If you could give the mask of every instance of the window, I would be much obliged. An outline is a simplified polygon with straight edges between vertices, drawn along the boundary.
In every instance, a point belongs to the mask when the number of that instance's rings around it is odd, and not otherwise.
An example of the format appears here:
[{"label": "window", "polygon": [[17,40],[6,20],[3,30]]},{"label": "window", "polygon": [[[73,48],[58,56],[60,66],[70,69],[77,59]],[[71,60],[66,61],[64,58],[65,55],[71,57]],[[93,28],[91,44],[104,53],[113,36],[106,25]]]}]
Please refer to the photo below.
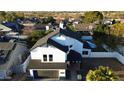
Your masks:
[{"label": "window", "polygon": [[88,55],[88,51],[83,51],[82,54],[84,55]]},{"label": "window", "polygon": [[47,61],[47,55],[43,55],[43,61]]},{"label": "window", "polygon": [[53,55],[49,55],[49,61],[53,61]]}]

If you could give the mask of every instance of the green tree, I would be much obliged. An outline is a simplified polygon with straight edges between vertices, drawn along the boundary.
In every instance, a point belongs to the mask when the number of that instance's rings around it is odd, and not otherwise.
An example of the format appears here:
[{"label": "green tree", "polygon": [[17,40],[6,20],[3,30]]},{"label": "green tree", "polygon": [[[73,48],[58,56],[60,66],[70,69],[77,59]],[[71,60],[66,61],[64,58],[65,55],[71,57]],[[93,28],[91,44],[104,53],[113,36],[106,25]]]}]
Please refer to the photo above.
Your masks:
[{"label": "green tree", "polygon": [[5,20],[6,12],[2,11],[0,11],[0,20],[3,21]]},{"label": "green tree", "polygon": [[5,21],[12,22],[14,22],[16,18],[18,18],[15,12],[7,12],[5,16]]},{"label": "green tree", "polygon": [[123,34],[124,36],[124,24],[118,23],[117,23],[113,25],[112,28],[111,34],[117,36],[118,37],[122,37]]},{"label": "green tree", "polygon": [[53,31],[33,31],[29,36],[27,41],[28,41],[29,48],[30,47],[32,47],[39,39],[52,32]]},{"label": "green tree", "polygon": [[101,22],[99,21],[103,20],[103,14],[101,12],[97,11],[93,11],[91,12],[86,12],[84,13],[84,17],[85,17],[83,22],[88,23],[92,23],[96,21]]},{"label": "green tree", "polygon": [[33,31],[31,34],[32,39],[38,39],[45,35],[45,31]]},{"label": "green tree", "polygon": [[18,18],[23,19],[24,17],[24,13],[20,12],[7,12],[1,11],[0,14],[0,20],[2,21],[15,22],[16,19]]},{"label": "green tree", "polygon": [[24,19],[24,13],[22,12],[16,12],[16,17],[21,18],[19,19]]},{"label": "green tree", "polygon": [[119,41],[118,43],[119,39],[118,36],[114,34],[114,30],[115,31],[113,27],[113,29],[107,25],[103,24],[99,24],[98,26],[97,24],[96,30],[95,28],[93,36],[95,41],[97,45],[106,44],[107,45],[112,49],[116,49],[116,48],[119,43]]},{"label": "green tree", "polygon": [[99,26],[98,24],[95,30],[99,32],[109,34],[110,28],[108,25],[103,24],[99,24]]},{"label": "green tree", "polygon": [[83,16],[78,17],[80,18],[80,23],[84,23],[84,21],[85,17]]},{"label": "green tree", "polygon": [[52,23],[54,23],[56,21],[52,16],[48,16],[48,18],[44,18],[43,20],[43,24],[47,24],[51,22]]},{"label": "green tree", "polygon": [[70,29],[70,30],[75,32],[76,30],[71,22],[68,22],[67,24],[67,28]]},{"label": "green tree", "polygon": [[93,37],[97,44],[99,45],[107,42],[107,38],[108,39],[110,38],[108,37],[110,33],[110,27],[104,24],[101,24],[97,25],[96,29],[94,29],[94,32]]},{"label": "green tree", "polygon": [[115,75],[113,71],[111,71],[113,70],[108,67],[100,66],[99,65],[98,69],[94,70],[89,70],[88,74],[86,76],[86,80],[89,81],[115,81],[119,79],[117,75]]},{"label": "green tree", "polygon": [[41,38],[46,35],[45,31],[33,31],[29,36],[27,41],[28,41],[29,46],[31,47]]},{"label": "green tree", "polygon": [[54,22],[56,20],[51,16],[50,16],[47,18],[48,22]]}]

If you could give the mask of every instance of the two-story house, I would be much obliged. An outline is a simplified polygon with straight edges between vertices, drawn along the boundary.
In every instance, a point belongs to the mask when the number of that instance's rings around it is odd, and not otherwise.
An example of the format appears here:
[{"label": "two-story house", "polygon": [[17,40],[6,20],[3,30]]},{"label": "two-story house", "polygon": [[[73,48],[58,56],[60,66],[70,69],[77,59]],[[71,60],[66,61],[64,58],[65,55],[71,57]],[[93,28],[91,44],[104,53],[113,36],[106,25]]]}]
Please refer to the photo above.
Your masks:
[{"label": "two-story house", "polygon": [[57,29],[56,31],[52,32],[46,36],[37,41],[35,45],[31,48],[31,61],[29,62],[28,69],[31,77],[36,78],[57,78],[66,77],[66,69],[68,68],[69,64],[73,62],[77,63],[81,63],[82,62],[82,58],[83,56],[87,56],[89,55],[91,51],[91,47],[89,46],[87,42],[85,42],[81,39],[81,35],[75,32],[69,31],[71,30],[63,29]]}]

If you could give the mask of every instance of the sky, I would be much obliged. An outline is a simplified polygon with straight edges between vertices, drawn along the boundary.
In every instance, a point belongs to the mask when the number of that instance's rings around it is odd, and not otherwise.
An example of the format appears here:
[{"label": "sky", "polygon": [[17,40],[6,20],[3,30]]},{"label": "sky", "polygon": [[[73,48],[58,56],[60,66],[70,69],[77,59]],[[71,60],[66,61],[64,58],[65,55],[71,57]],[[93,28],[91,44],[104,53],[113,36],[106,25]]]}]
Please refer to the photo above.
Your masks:
[{"label": "sky", "polygon": [[123,0],[1,0],[0,3],[0,10],[13,11],[88,11],[88,10],[92,11],[96,10],[98,11],[102,10],[100,11],[106,11],[104,10],[108,11],[113,10],[119,11],[119,10],[123,11],[124,9]]}]

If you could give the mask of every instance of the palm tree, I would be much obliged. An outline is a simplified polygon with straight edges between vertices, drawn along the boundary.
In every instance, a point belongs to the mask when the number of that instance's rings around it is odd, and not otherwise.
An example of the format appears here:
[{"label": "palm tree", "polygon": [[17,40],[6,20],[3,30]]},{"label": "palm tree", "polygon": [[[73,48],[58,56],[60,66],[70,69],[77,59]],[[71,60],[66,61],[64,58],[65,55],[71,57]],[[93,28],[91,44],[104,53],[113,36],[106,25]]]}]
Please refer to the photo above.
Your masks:
[{"label": "palm tree", "polygon": [[89,70],[88,74],[86,76],[86,80],[89,81],[114,81],[118,80],[118,76],[116,76],[112,70],[113,69],[108,68],[110,67],[99,66],[98,69],[94,70]]}]

